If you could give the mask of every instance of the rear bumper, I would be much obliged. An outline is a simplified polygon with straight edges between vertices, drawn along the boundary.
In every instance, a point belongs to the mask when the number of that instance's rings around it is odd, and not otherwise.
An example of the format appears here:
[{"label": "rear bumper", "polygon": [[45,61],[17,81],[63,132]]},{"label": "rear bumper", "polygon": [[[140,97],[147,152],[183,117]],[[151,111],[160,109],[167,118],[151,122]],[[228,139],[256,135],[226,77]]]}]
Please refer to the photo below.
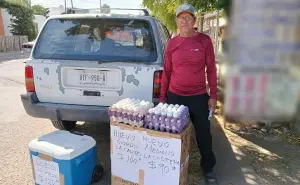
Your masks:
[{"label": "rear bumper", "polygon": [[108,111],[108,107],[95,106],[75,105],[62,104],[50,103],[45,103],[39,102],[37,97],[35,93],[26,93],[21,95],[21,99],[25,110],[27,114],[33,117],[39,118],[43,118],[53,120],[57,120],[80,121],[91,121],[89,122],[109,121]]}]

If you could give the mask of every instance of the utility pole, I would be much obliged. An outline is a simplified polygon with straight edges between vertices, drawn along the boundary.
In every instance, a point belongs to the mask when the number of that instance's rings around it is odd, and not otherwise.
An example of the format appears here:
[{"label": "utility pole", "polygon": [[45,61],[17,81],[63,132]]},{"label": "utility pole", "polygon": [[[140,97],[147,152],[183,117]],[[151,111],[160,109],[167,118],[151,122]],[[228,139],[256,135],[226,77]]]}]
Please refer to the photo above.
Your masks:
[{"label": "utility pole", "polygon": [[66,0],[64,0],[65,8],[65,14],[67,11],[67,7]]},{"label": "utility pole", "polygon": [[101,12],[102,3],[101,0],[100,1],[100,14]]},{"label": "utility pole", "polygon": [[73,0],[71,0],[71,4],[72,10],[74,8],[73,4]]}]

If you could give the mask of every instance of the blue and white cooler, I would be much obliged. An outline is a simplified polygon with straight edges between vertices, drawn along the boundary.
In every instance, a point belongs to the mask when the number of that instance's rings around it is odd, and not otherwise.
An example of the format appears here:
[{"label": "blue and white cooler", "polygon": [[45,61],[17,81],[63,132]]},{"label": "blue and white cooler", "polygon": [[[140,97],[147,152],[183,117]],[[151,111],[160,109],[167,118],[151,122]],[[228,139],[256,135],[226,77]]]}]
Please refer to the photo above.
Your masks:
[{"label": "blue and white cooler", "polygon": [[96,141],[91,137],[81,133],[58,130],[33,140],[29,143],[30,155],[35,183],[39,185],[88,185],[101,179],[103,174],[103,167],[97,164]]}]

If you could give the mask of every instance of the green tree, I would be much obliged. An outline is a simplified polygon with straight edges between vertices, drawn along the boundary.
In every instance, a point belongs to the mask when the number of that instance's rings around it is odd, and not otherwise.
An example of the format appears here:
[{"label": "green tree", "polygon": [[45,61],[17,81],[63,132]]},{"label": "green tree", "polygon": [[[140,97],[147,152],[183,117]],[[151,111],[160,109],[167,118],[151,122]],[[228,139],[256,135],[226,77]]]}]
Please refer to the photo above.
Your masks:
[{"label": "green tree", "polygon": [[41,5],[36,5],[32,6],[33,13],[37,15],[43,15],[44,16],[49,9],[45,7],[44,7]]},{"label": "green tree", "polygon": [[29,8],[25,6],[18,4],[7,2],[0,0],[0,7],[5,8],[6,8],[8,13],[12,16],[11,20],[11,24],[9,27],[11,28],[10,32],[14,35],[24,35],[28,36],[28,40],[31,41],[35,39],[37,35],[36,29],[35,28],[33,11]]},{"label": "green tree", "polygon": [[[5,1],[11,4],[20,5],[29,7],[29,5],[30,5],[28,0],[7,0]],[[4,1],[6,0],[1,0]]]},{"label": "green tree", "polygon": [[101,13],[108,14],[110,14],[111,10],[109,5],[107,4],[103,4],[101,7]]},{"label": "green tree", "polygon": [[143,0],[143,6],[151,10],[153,14],[163,22],[164,22],[170,31],[176,31],[175,13],[178,6],[184,3],[188,3],[194,6],[195,10],[196,10],[198,15],[202,13],[208,12],[216,9],[217,7],[217,0]]},{"label": "green tree", "polygon": [[219,0],[218,7],[220,9],[224,9],[226,16],[230,16],[231,15],[231,11],[232,7],[231,9],[232,4],[232,0]]}]

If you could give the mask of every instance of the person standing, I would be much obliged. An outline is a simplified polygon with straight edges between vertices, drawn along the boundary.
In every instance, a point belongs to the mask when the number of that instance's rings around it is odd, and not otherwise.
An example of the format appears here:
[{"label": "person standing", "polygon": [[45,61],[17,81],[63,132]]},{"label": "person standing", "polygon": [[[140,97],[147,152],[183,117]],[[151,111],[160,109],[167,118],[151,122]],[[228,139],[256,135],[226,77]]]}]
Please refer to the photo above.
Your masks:
[{"label": "person standing", "polygon": [[[213,168],[216,163],[215,155],[212,149],[212,137],[210,129],[209,110],[214,112],[216,107],[217,93],[217,77],[214,50],[212,42],[209,36],[195,31],[193,27],[196,21],[195,15],[195,11],[192,5],[188,4],[184,4],[179,6],[176,12],[176,23],[179,30],[180,34],[169,40],[166,50],[164,62],[164,68],[162,76],[161,87],[160,101],[170,104],[183,104],[189,108],[190,117],[193,123],[196,133],[197,143],[202,157],[201,160],[201,167],[204,173],[207,184],[216,184],[216,178],[213,172]],[[206,74],[210,91],[210,95],[208,95],[206,88]]]}]

